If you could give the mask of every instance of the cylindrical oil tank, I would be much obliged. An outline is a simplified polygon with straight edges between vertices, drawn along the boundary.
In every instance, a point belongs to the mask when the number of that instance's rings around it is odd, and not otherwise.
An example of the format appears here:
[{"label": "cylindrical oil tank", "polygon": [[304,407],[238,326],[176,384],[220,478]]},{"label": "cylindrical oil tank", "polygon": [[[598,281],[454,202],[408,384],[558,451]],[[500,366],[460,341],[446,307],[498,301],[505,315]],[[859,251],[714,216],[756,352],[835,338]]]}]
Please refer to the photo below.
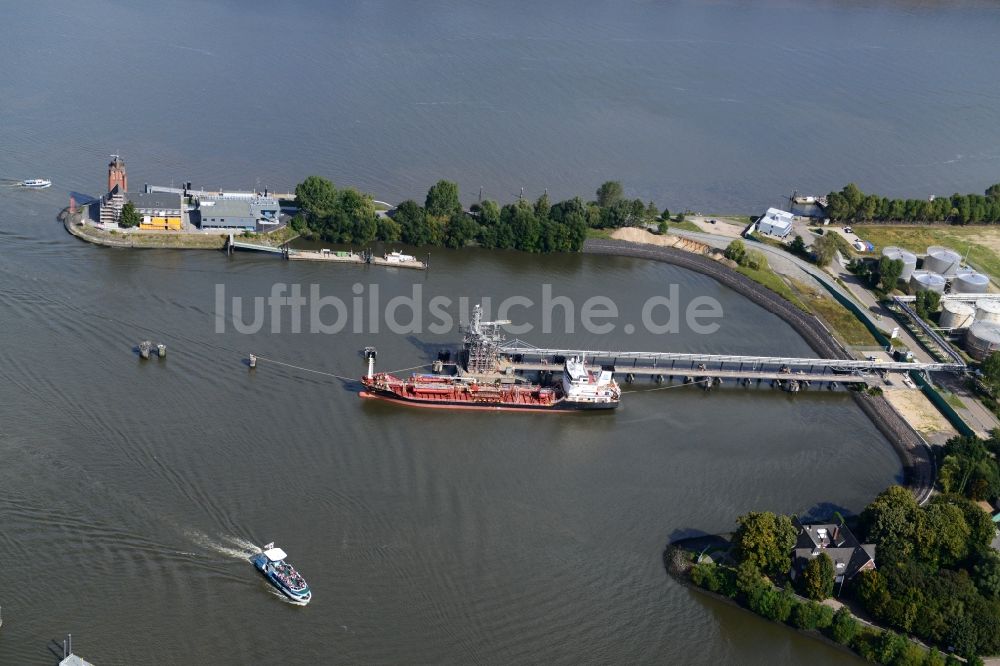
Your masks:
[{"label": "cylindrical oil tank", "polygon": [[911,293],[923,290],[935,291],[939,293],[943,293],[946,282],[944,277],[934,272],[923,270],[916,270],[912,272],[909,283]]},{"label": "cylindrical oil tank", "polygon": [[985,323],[975,322],[968,330],[966,336],[966,350],[971,357],[978,361],[984,360],[990,353],[1000,350],[1000,326],[992,323]]},{"label": "cylindrical oil tank", "polygon": [[975,271],[964,269],[960,269],[952,280],[952,293],[973,294],[986,293],[990,282],[989,277]]},{"label": "cylindrical oil tank", "polygon": [[961,255],[952,249],[940,246],[930,246],[927,250],[927,255],[924,259],[922,268],[948,277],[954,276],[959,268],[961,263]]},{"label": "cylindrical oil tank", "polygon": [[946,300],[942,302],[942,310],[939,322],[940,327],[944,329],[960,329],[967,328],[972,325],[975,313],[975,309],[972,305],[960,301]]},{"label": "cylindrical oil tank", "polygon": [[899,260],[903,262],[903,270],[900,277],[901,281],[908,281],[916,267],[917,263],[917,258],[915,254],[901,248],[893,246],[883,248],[882,256],[894,260]]},{"label": "cylindrical oil tank", "polygon": [[975,319],[976,323],[987,323],[1000,325],[1000,300],[990,299],[980,299],[975,302]]}]

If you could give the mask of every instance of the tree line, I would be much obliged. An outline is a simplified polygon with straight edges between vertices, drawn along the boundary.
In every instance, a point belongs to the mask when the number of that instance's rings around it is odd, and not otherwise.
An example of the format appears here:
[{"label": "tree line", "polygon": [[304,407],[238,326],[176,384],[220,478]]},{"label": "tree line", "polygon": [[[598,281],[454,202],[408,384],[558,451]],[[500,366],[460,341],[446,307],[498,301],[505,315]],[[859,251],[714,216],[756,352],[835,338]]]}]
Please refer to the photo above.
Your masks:
[{"label": "tree line", "polygon": [[974,663],[982,663],[977,656],[1000,654],[1000,555],[989,546],[996,531],[990,515],[962,494],[948,493],[937,495],[925,506],[919,506],[909,490],[894,485],[882,493],[862,513],[861,520],[868,540],[876,544],[877,569],[863,572],[854,580],[853,593],[874,618],[902,632],[916,636],[927,642],[954,650]]},{"label": "tree line", "polygon": [[1000,184],[991,185],[983,195],[971,194],[956,194],[928,199],[891,199],[874,194],[867,194],[851,182],[838,192],[831,192],[828,196],[827,215],[832,219],[843,222],[947,222],[961,225],[975,223],[1000,223]]},{"label": "tree line", "polygon": [[442,179],[430,188],[422,205],[413,200],[404,201],[387,215],[378,216],[372,196],[351,188],[339,189],[327,179],[311,175],[296,186],[295,191],[299,212],[291,224],[300,233],[334,243],[363,244],[375,241],[400,242],[417,246],[431,245],[458,248],[474,243],[486,248],[513,249],[531,252],[573,252],[581,250],[588,229],[657,224],[661,233],[666,231],[665,220],[669,218],[669,210],[659,211],[654,203],[625,198],[621,182],[607,181],[596,192],[596,200],[586,202],[577,197],[552,204],[545,193],[533,202],[523,199],[501,206],[496,201],[488,200],[473,204],[467,212],[460,203],[458,184]]}]

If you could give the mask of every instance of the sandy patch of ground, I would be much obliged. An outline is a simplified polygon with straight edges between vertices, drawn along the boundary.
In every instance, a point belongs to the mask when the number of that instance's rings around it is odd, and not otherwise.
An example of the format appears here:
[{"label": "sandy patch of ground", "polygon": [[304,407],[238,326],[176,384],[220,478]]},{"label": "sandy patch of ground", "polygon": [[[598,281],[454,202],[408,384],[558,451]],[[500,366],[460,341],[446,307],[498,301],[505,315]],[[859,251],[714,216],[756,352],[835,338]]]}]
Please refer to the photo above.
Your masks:
[{"label": "sandy patch of ground", "polygon": [[624,227],[616,230],[611,234],[611,238],[631,242],[667,247],[672,247],[701,254],[709,253],[710,247],[702,243],[677,237],[669,234],[662,235],[654,234],[644,229],[633,227]]},{"label": "sandy patch of ground", "polygon": [[[733,218],[720,217],[714,216],[686,216],[686,220],[691,222],[706,233],[735,238],[741,237],[743,229],[747,226],[746,221]],[[715,224],[711,224],[710,220],[716,220]]]},{"label": "sandy patch of ground", "polygon": [[978,233],[966,236],[965,241],[969,243],[977,244],[988,248],[1000,256],[1000,235],[993,230],[983,233]]},{"label": "sandy patch of ground", "polygon": [[920,390],[904,388],[893,388],[883,387],[884,396],[912,427],[930,441],[934,443],[940,443],[958,434],[951,425],[926,397]]}]

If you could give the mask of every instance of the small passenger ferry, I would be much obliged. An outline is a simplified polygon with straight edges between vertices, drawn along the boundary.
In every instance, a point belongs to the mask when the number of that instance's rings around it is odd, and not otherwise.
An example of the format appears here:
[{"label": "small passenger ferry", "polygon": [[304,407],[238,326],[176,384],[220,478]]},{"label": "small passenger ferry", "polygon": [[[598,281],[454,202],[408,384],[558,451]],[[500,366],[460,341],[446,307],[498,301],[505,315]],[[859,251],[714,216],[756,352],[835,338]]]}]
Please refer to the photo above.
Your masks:
[{"label": "small passenger ferry", "polygon": [[50,187],[53,183],[49,180],[43,179],[25,179],[18,184],[22,187],[33,189],[44,189]]},{"label": "small passenger ferry", "polygon": [[250,559],[251,563],[277,588],[294,602],[304,606],[311,600],[311,590],[299,572],[290,564],[285,561],[287,554],[280,548],[276,548],[273,542],[264,546],[263,550],[254,555]]}]

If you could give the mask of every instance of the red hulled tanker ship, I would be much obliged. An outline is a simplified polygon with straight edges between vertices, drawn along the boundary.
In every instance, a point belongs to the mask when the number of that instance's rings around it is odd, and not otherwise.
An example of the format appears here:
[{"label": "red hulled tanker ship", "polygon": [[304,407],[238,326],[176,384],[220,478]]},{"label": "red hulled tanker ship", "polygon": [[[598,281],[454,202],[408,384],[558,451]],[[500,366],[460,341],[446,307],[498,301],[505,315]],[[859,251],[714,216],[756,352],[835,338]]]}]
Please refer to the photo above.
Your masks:
[{"label": "red hulled tanker ship", "polygon": [[512,376],[498,375],[499,345],[502,340],[500,328],[507,321],[481,322],[481,308],[477,305],[465,336],[465,359],[466,373],[461,375],[414,374],[405,380],[388,373],[376,373],[374,369],[376,353],[373,348],[365,349],[369,372],[361,379],[364,389],[359,395],[364,398],[379,398],[421,407],[457,409],[556,411],[579,410],[607,410],[617,408],[622,393],[609,370],[594,372],[587,368],[584,360],[575,358],[566,359],[560,383],[554,386],[520,383]]}]

